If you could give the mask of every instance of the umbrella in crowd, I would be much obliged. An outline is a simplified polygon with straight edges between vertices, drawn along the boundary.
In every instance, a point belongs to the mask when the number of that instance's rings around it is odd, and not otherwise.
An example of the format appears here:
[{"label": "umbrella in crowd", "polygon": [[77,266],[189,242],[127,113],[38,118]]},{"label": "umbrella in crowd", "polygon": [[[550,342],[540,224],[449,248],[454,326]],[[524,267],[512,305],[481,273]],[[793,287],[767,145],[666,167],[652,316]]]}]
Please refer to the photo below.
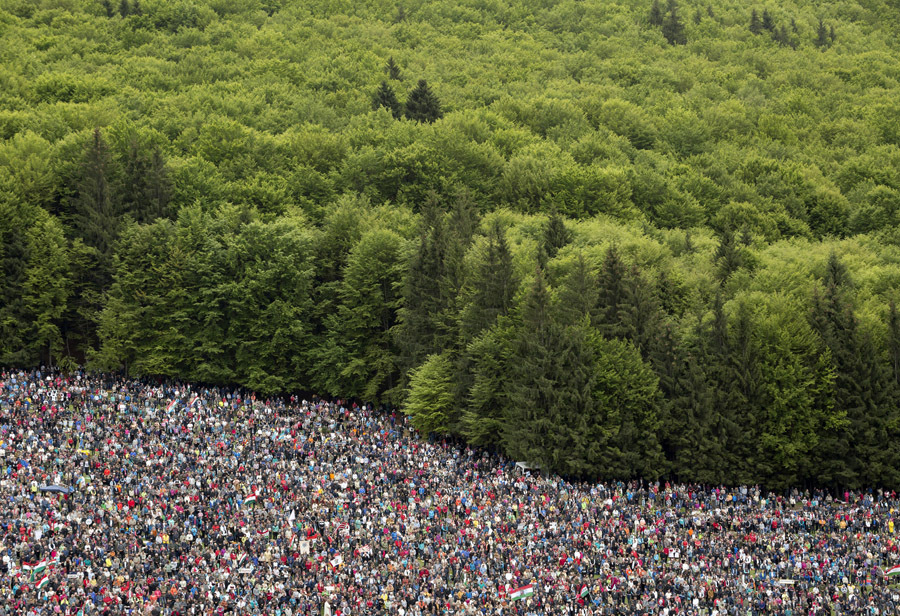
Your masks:
[{"label": "umbrella in crowd", "polygon": [[876,490],[834,493],[795,490],[777,494],[755,487],[702,486],[653,482],[577,482],[535,473],[497,455],[415,435],[400,416],[341,401],[259,398],[243,390],[193,387],[187,384],[20,371],[0,375],[0,614],[269,615],[285,616],[570,615],[642,614],[670,616],[900,614],[900,558],[895,523],[900,501],[895,493]]}]

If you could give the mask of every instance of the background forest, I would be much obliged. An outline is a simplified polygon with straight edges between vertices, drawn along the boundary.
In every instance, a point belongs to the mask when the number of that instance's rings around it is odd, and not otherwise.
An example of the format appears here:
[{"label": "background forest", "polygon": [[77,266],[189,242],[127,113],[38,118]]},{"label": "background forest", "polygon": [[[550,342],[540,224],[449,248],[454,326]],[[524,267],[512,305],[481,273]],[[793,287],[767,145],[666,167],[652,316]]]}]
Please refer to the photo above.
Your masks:
[{"label": "background forest", "polygon": [[900,487],[900,114],[899,7],[895,1],[773,2],[528,1],[0,0],[0,366],[74,365],[210,383],[235,383],[266,394],[303,390],[403,407],[421,431],[453,435],[573,477],[667,477],[704,482]]}]

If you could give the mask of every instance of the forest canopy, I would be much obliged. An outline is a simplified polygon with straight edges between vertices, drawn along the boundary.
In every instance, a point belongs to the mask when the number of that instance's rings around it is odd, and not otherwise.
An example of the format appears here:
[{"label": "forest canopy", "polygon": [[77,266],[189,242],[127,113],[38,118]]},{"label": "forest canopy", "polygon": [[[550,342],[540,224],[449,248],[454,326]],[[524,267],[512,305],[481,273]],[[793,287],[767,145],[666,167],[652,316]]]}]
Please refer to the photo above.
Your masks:
[{"label": "forest canopy", "polygon": [[900,112],[899,9],[893,2],[650,2],[643,0],[330,2],[279,0],[0,0],[0,365],[79,364],[136,375],[238,384],[269,395],[299,389],[403,407],[421,431],[454,435],[572,476],[667,477],[706,482],[900,486]]}]

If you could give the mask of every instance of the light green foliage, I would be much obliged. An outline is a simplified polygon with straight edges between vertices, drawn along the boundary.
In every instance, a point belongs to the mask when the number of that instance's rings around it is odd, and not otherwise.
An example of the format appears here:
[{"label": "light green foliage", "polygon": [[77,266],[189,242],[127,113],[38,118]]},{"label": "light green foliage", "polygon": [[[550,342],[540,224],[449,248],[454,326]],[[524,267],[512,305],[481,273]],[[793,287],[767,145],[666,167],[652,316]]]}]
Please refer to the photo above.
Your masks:
[{"label": "light green foliage", "polygon": [[454,412],[453,405],[454,401],[451,382],[452,364],[444,354],[429,355],[422,365],[413,371],[410,377],[409,391],[404,411],[411,419],[413,426],[423,433],[447,432],[450,426],[450,419]]}]

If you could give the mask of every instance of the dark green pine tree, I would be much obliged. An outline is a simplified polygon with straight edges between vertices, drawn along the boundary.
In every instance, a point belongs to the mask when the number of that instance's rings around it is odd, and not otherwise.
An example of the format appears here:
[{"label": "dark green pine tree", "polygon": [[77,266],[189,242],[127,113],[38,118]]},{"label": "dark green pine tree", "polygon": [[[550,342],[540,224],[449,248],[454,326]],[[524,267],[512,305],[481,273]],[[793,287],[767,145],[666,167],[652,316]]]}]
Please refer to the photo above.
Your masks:
[{"label": "dark green pine tree", "polygon": [[671,45],[684,45],[687,41],[684,26],[678,14],[678,8],[676,0],[668,0],[667,13],[662,26],[662,34]]},{"label": "dark green pine tree", "polygon": [[625,301],[626,287],[627,267],[620,257],[615,246],[611,246],[607,251],[598,276],[598,300],[591,321],[604,337],[611,338],[626,338],[626,331],[621,322],[621,309]]},{"label": "dark green pine tree", "polygon": [[649,17],[649,21],[650,25],[655,26],[662,26],[664,18],[661,6],[658,0],[654,0],[651,6]]},{"label": "dark green pine tree", "polygon": [[394,60],[392,56],[390,56],[386,66],[386,70],[390,79],[395,80],[401,80],[401,71],[399,66]]},{"label": "dark green pine tree", "polygon": [[382,107],[386,108],[392,115],[396,119],[401,119],[403,112],[403,108],[400,102],[399,102],[393,89],[386,81],[382,81],[378,89],[373,96],[373,109],[377,110]]},{"label": "dark green pine tree", "polygon": [[26,366],[30,365],[30,350],[25,338],[23,295],[22,291],[29,257],[25,230],[27,226],[24,203],[0,203],[0,365],[13,365]]},{"label": "dark green pine tree", "polygon": [[112,281],[113,263],[113,249],[120,227],[120,219],[113,192],[110,187],[110,179],[113,175],[111,153],[99,129],[95,129],[91,138],[86,145],[75,183],[74,197],[70,207],[71,224],[76,238],[80,243],[72,264],[74,283],[74,291],[67,306],[62,329],[68,340],[81,347],[93,345],[95,339],[96,321],[100,314],[103,304],[103,295]]},{"label": "dark green pine tree", "polygon": [[717,267],[717,274],[720,282],[724,283],[732,274],[743,266],[745,262],[744,254],[733,234],[729,231],[725,231],[720,237],[718,246],[714,257]]},{"label": "dark green pine tree", "polygon": [[887,339],[890,370],[896,387],[900,387],[900,317],[895,302],[891,299],[889,307],[887,326],[888,335]]},{"label": "dark green pine tree", "polygon": [[700,365],[703,371],[707,375],[715,413],[711,419],[710,431],[711,437],[720,448],[722,461],[718,481],[732,483],[737,483],[742,476],[740,472],[746,461],[740,459],[741,451],[744,447],[740,418],[742,401],[737,390],[732,359],[733,353],[728,321],[721,297],[718,293],[713,303],[713,320],[707,325],[701,321],[697,323],[696,339],[701,341],[700,352]]},{"label": "dark green pine tree", "polygon": [[560,320],[564,325],[574,325],[586,320],[589,322],[597,307],[598,297],[597,280],[583,254],[579,253],[574,265],[563,280],[558,292],[557,310]]},{"label": "dark green pine tree", "polygon": [[131,13],[131,9],[128,0],[121,0],[119,8],[119,12],[122,17],[127,17]]},{"label": "dark green pine tree", "polygon": [[645,280],[636,266],[632,266],[625,279],[624,294],[618,312],[618,319],[625,337],[638,349],[644,359],[651,353],[653,346],[660,333],[663,317],[655,290],[652,285]]},{"label": "dark green pine tree", "polygon": [[707,14],[711,19],[715,19],[715,14],[712,6],[711,5],[707,5],[706,10],[707,8]]},{"label": "dark green pine tree", "polygon": [[102,5],[105,11],[106,16],[110,18],[114,16],[115,11],[110,0],[102,0]]},{"label": "dark green pine tree", "polygon": [[523,303],[522,319],[510,364],[510,373],[506,384],[508,405],[502,430],[502,444],[507,454],[514,459],[527,461],[534,465],[570,476],[583,477],[591,471],[587,449],[591,444],[588,427],[591,419],[595,417],[593,394],[595,375],[595,360],[589,337],[591,333],[583,326],[563,328],[554,318],[548,290],[542,272],[538,268],[532,286]]},{"label": "dark green pine tree", "polygon": [[139,16],[143,15],[142,7],[139,0],[133,0],[133,4],[131,10],[131,15]]},{"label": "dark green pine tree", "polygon": [[829,40],[829,44],[833,44],[835,42],[836,38],[836,34],[835,29],[833,24],[829,26],[829,35],[828,33]]},{"label": "dark green pine tree", "polygon": [[739,428],[739,437],[733,450],[733,465],[740,483],[747,483],[757,476],[758,457],[757,452],[757,439],[764,409],[764,403],[762,393],[762,378],[760,368],[760,352],[754,331],[754,325],[747,304],[741,304],[732,322],[730,348],[730,362],[733,399],[736,403],[733,417]]},{"label": "dark green pine tree", "polygon": [[892,424],[890,375],[879,361],[869,334],[861,330],[848,297],[851,285],[846,269],[833,253],[826,268],[823,294],[814,294],[811,323],[830,352],[835,370],[835,408],[846,412],[847,425],[843,432],[844,442],[832,435],[824,441],[834,449],[822,448],[822,459],[823,480],[838,486],[856,488],[866,485],[883,485],[894,487],[900,485],[900,460],[895,446],[898,426]]},{"label": "dark green pine tree", "polygon": [[572,240],[572,234],[570,230],[566,228],[563,218],[555,211],[551,215],[544,229],[542,240],[542,246],[548,258],[551,259],[557,255],[559,250],[569,244]]},{"label": "dark green pine tree", "polygon": [[751,17],[749,29],[753,34],[757,35],[761,33],[763,29],[763,27],[756,9],[752,9],[751,13]]},{"label": "dark green pine tree", "polygon": [[661,431],[660,440],[669,471],[679,480],[711,484],[721,482],[724,478],[723,471],[727,466],[727,461],[719,440],[714,438],[712,429],[715,415],[713,394],[706,376],[694,353],[685,348],[677,339],[672,324],[666,323],[655,340],[650,357],[650,363],[659,379],[659,387],[664,399],[663,414],[665,429]]},{"label": "dark green pine tree", "polygon": [[502,226],[495,222],[488,230],[484,252],[476,266],[471,286],[472,290],[471,300],[463,311],[461,328],[464,340],[470,340],[492,326],[499,317],[509,313],[518,284],[514,268],[512,255]]},{"label": "dark green pine tree", "polygon": [[120,164],[122,171],[122,179],[118,186],[120,213],[129,215],[138,223],[149,223],[161,217],[169,217],[171,213],[168,208],[172,192],[172,186],[161,150],[158,146],[144,146],[136,139],[130,139]]},{"label": "dark green pine tree", "polygon": [[768,9],[764,9],[762,16],[762,20],[761,24],[763,29],[770,32],[775,32],[775,24],[773,19],[771,15],[768,11]]},{"label": "dark green pine tree", "polygon": [[828,30],[825,25],[822,19],[820,18],[818,23],[815,43],[819,48],[823,49],[827,48],[830,44],[828,34]]},{"label": "dark green pine tree", "polygon": [[463,189],[455,198],[446,219],[446,244],[444,262],[444,273],[440,280],[441,302],[443,313],[436,316],[439,327],[437,341],[439,348],[457,350],[460,343],[460,316],[463,306],[459,304],[464,301],[464,291],[467,281],[465,256],[472,243],[475,231],[479,222],[479,215],[470,193]]},{"label": "dark green pine tree", "polygon": [[403,375],[422,363],[427,356],[441,351],[438,341],[440,330],[440,320],[444,312],[441,283],[444,277],[447,246],[447,239],[443,212],[437,199],[432,197],[423,209],[423,222],[418,246],[408,267],[404,281],[402,302],[398,317],[399,322],[396,331],[396,342],[400,351],[399,364]]},{"label": "dark green pine tree", "polygon": [[701,10],[699,8],[695,11],[694,16],[694,23],[697,25],[701,24],[703,18]]},{"label": "dark green pine tree", "polygon": [[436,96],[429,87],[425,79],[420,79],[415,87],[410,93],[407,100],[405,114],[408,119],[420,122],[431,123],[443,117],[440,102]]}]

